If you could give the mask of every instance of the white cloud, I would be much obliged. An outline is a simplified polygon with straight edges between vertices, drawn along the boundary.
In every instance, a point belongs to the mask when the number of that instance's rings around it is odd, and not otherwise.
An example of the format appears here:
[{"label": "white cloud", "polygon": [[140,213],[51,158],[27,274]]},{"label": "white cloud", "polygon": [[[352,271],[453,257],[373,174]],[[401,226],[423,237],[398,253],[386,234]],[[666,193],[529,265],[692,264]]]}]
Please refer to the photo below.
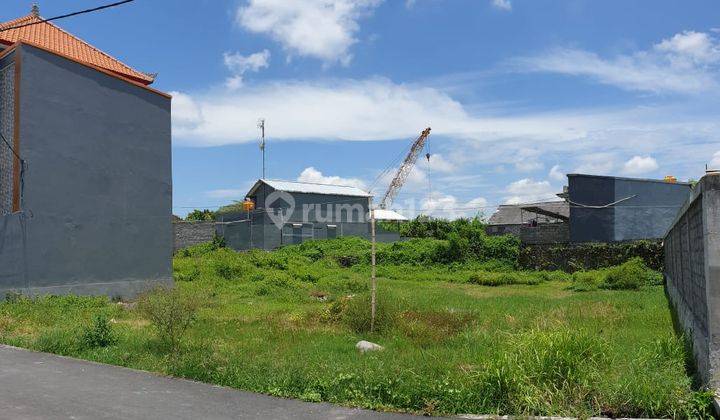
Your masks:
[{"label": "white cloud", "polygon": [[226,86],[231,89],[236,89],[242,86],[243,78],[244,74],[249,71],[256,72],[269,66],[270,53],[266,48],[265,50],[245,56],[238,53],[230,53],[226,52],[223,57],[225,66],[231,71],[232,75],[226,81]]},{"label": "white cloud", "polygon": [[656,50],[669,53],[679,60],[690,59],[697,63],[704,64],[714,63],[720,61],[720,46],[709,34],[693,31],[684,31],[655,45]]},{"label": "white cloud", "polygon": [[[717,99],[699,97],[669,105],[620,106],[613,108],[593,108],[561,110],[550,112],[518,112],[515,108],[490,112],[480,103],[464,105],[440,89],[411,84],[398,84],[385,79],[376,78],[364,80],[281,81],[246,84],[242,89],[232,92],[222,87],[191,95],[173,91],[173,142],[175,146],[213,146],[231,144],[253,143],[257,141],[257,119],[261,116],[267,118],[267,132],[270,143],[288,140],[359,141],[414,139],[424,127],[432,126],[431,142],[442,158],[456,168],[452,175],[468,175],[468,170],[485,172],[502,167],[508,172],[515,169],[520,153],[525,153],[526,159],[543,164],[562,162],[563,172],[615,175],[622,170],[624,161],[619,156],[651,155],[659,161],[670,162],[667,170],[683,178],[698,177],[698,168],[702,168],[717,149],[716,139],[720,137],[720,123],[712,111],[718,107]],[[422,156],[403,191],[428,191],[427,167]],[[470,189],[465,182],[446,182],[437,176],[432,179],[440,187],[450,186],[466,191]],[[493,181],[488,177],[481,188],[492,188]],[[440,165],[433,172],[440,174],[448,165]],[[499,200],[503,193],[497,192],[490,199]],[[387,164],[387,159],[378,161],[378,167]],[[385,190],[374,186],[375,193]],[[481,115],[476,109],[486,109]]]},{"label": "white cloud", "polygon": [[712,169],[716,170],[720,169],[720,151],[718,151],[714,153],[712,158],[709,164],[709,169]]},{"label": "white cloud", "polygon": [[430,194],[421,202],[420,213],[426,215],[443,218],[452,219],[463,217],[473,217],[479,213],[483,212],[487,206],[487,200],[482,197],[478,197],[466,202],[462,202],[456,197],[450,194],[446,194],[438,192],[434,192]]},{"label": "white cloud", "polygon": [[644,157],[640,156],[634,156],[624,164],[623,171],[626,174],[631,175],[635,175],[642,174],[654,171],[658,169],[658,165],[657,161],[653,158],[649,156]]},{"label": "white cloud", "polygon": [[524,172],[530,172],[542,169],[544,168],[544,165],[540,162],[536,160],[523,160],[515,163],[515,167],[517,171]]},{"label": "white cloud", "polygon": [[548,175],[549,178],[556,181],[564,181],[566,180],[566,176],[561,170],[559,165],[554,165],[551,169]]},{"label": "white cloud", "polygon": [[512,9],[512,5],[510,0],[492,0],[492,5],[497,8],[503,10],[507,11],[511,11]]},{"label": "white cloud", "polygon": [[648,50],[607,58],[602,57],[594,53],[574,48],[557,48],[538,56],[522,58],[514,60],[523,70],[557,73],[578,76],[586,76],[594,79],[601,83],[615,86],[628,90],[661,93],[706,94],[710,91],[717,91],[720,84],[717,76],[720,69],[720,42],[709,34],[687,31],[675,35],[658,43]]},{"label": "white cloud", "polygon": [[331,176],[323,175],[323,173],[313,167],[306,167],[297,178],[297,181],[312,183],[337,185],[348,186],[353,186],[365,190],[367,189],[365,182],[357,178],[345,178],[338,176]]},{"label": "white cloud", "polygon": [[433,172],[450,173],[454,172],[458,169],[457,165],[450,161],[441,154],[437,154],[433,153],[428,161],[425,155],[421,156],[419,159],[418,165],[422,164],[426,168]]},{"label": "white cloud", "polygon": [[172,102],[172,124],[176,131],[191,130],[199,125],[203,123],[204,119],[202,113],[201,106],[189,95],[179,92],[171,92],[173,97]]},{"label": "white cloud", "polygon": [[508,195],[505,198],[507,204],[515,204],[545,201],[549,201],[555,199],[555,195],[558,191],[547,181],[536,181],[529,178],[525,178],[511,183],[505,190]]},{"label": "white cloud", "polygon": [[539,114],[528,116],[498,117],[476,117],[468,113],[462,104],[440,90],[414,85],[396,84],[386,79],[375,78],[366,80],[351,79],[317,82],[280,81],[246,86],[239,91],[216,90],[192,96],[174,91],[173,132],[175,140],[187,145],[207,146],[253,142],[257,139],[256,121],[260,115],[268,120],[268,136],[273,140],[296,139],[350,140],[355,141],[397,139],[417,136],[424,127],[432,126],[434,136],[441,135],[475,139],[484,142],[513,137],[529,141],[550,139],[561,142],[584,136],[587,130],[594,127],[600,129],[607,125],[606,118],[598,113],[592,114],[580,110],[564,114]]},{"label": "white cloud", "polygon": [[616,165],[614,156],[610,153],[601,152],[599,153],[586,154],[578,157],[580,164],[575,168],[574,172],[576,173],[598,175],[611,175]]},{"label": "white cloud", "polygon": [[244,28],[252,32],[266,34],[281,44],[289,53],[318,58],[326,62],[340,62],[346,64],[351,60],[350,47],[357,42],[356,35],[359,30],[358,21],[371,13],[383,0],[249,0],[237,9],[236,21]]}]

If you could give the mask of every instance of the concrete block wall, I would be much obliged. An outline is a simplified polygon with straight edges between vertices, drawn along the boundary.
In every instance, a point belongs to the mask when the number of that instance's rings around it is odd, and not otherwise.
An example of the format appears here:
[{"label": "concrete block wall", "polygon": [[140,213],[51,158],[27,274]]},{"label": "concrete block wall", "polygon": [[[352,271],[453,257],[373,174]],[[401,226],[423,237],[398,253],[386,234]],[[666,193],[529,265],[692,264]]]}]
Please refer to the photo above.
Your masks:
[{"label": "concrete block wall", "polygon": [[691,196],[679,212],[664,239],[666,289],[680,327],[692,340],[694,354],[700,379],[707,385],[715,389],[720,388],[720,174],[708,174],[699,181]]},{"label": "concrete block wall", "polygon": [[536,226],[522,226],[520,230],[520,239],[522,244],[545,244],[568,243],[570,238],[569,223],[550,223],[548,224],[540,224]]},{"label": "concrete block wall", "polygon": [[509,234],[514,235],[520,238],[520,233],[522,225],[518,224],[499,224],[495,225],[487,225],[485,229],[487,234],[491,236],[499,236]]},{"label": "concrete block wall", "polygon": [[173,223],[173,251],[175,251],[195,245],[212,241],[215,234],[215,222],[209,221],[194,222],[178,221]]}]

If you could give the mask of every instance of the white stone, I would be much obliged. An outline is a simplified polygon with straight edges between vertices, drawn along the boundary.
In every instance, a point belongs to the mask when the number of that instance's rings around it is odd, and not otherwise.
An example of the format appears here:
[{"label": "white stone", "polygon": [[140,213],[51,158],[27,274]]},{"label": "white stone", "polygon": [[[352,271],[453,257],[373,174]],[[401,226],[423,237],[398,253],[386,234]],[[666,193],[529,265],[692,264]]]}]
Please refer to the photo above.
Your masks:
[{"label": "white stone", "polygon": [[374,343],[368,341],[362,340],[356,344],[356,348],[362,353],[364,353],[370,351],[379,351],[384,349],[384,347]]}]

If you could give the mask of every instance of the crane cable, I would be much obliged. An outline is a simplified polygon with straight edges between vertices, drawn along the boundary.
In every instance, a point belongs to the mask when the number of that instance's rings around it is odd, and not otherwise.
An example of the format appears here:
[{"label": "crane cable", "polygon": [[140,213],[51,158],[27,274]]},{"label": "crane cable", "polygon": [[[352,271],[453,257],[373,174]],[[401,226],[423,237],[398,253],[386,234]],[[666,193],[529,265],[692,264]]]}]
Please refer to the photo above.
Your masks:
[{"label": "crane cable", "polygon": [[[370,185],[369,190],[372,190],[381,180],[386,174],[390,173],[391,170],[401,162],[403,156],[407,155],[409,147],[403,147],[399,152],[394,158],[390,160],[386,166],[374,180],[372,184]],[[413,145],[411,143],[410,147]]]},{"label": "crane cable", "polygon": [[427,169],[428,191],[428,202],[431,202],[433,195],[431,179],[431,174],[432,170],[430,162],[431,152],[430,154],[429,139],[429,135],[425,143],[426,154],[425,155],[427,163]]}]

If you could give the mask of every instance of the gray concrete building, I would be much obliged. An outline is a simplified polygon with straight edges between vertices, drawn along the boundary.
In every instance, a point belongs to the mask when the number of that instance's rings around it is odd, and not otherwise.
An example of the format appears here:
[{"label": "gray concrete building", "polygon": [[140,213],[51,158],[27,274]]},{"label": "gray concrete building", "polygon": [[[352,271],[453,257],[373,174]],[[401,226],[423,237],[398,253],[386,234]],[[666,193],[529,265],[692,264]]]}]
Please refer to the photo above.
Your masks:
[{"label": "gray concrete building", "polygon": [[678,212],[689,197],[692,190],[690,183],[670,182],[662,180],[629,178],[580,174],[568,174],[568,182],[567,199],[570,205],[570,242],[611,242],[662,238],[670,227]]},{"label": "gray concrete building", "polygon": [[[368,216],[371,194],[356,187],[291,181],[260,179],[253,186],[245,197],[255,205],[252,211],[240,211],[219,215],[218,234],[224,237],[228,246],[240,250],[254,248],[270,250],[284,245],[295,244],[314,239],[327,239],[346,236],[370,237],[370,229]],[[399,240],[399,234],[392,232],[385,232],[377,228],[377,241],[390,241]]]},{"label": "gray concrete building", "polygon": [[[32,294],[100,294],[127,297],[154,285],[172,283],[171,172],[170,96],[147,87],[152,79],[95,50],[95,55],[87,53],[92,47],[47,22],[25,27],[33,31],[11,30],[0,33],[0,133],[3,140],[0,144],[0,296],[10,291]],[[36,11],[19,22],[33,22],[41,19]]]}]

